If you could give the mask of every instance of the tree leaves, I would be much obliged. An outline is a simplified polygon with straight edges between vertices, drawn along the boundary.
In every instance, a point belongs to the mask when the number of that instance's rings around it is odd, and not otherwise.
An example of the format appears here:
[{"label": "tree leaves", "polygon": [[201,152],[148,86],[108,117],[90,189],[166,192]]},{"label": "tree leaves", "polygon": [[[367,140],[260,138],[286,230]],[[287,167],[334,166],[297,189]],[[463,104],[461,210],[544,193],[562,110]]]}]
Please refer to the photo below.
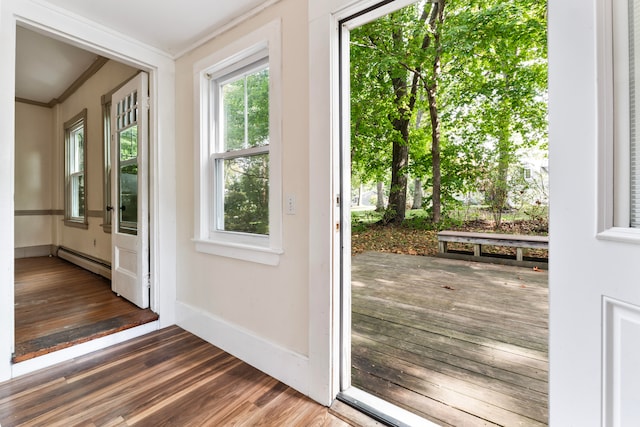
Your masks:
[{"label": "tree leaves", "polygon": [[[535,0],[447,0],[442,20],[434,20],[434,3],[422,1],[351,31],[351,149],[353,173],[363,182],[389,182],[389,176],[410,175],[432,185],[435,205],[439,203],[440,192],[444,204],[453,203],[455,194],[483,191],[482,182],[497,182],[501,193],[493,197],[496,215],[501,212],[510,190],[508,176],[510,168],[517,160],[518,149],[534,146],[544,149],[547,143],[546,3]],[[408,161],[392,157],[393,148],[408,146]],[[391,189],[406,193],[406,186],[394,178]],[[431,99],[432,121],[422,117],[430,111],[428,87],[435,91]]]}]

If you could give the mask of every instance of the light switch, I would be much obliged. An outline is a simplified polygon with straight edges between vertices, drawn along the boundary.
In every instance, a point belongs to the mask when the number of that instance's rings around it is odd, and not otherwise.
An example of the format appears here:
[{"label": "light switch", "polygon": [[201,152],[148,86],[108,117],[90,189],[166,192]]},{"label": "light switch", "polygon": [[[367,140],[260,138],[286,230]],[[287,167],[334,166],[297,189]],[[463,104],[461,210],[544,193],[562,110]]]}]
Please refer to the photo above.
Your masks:
[{"label": "light switch", "polygon": [[296,199],[295,195],[291,194],[287,194],[286,197],[286,204],[285,211],[286,209],[286,214],[290,215],[294,215],[296,212]]}]

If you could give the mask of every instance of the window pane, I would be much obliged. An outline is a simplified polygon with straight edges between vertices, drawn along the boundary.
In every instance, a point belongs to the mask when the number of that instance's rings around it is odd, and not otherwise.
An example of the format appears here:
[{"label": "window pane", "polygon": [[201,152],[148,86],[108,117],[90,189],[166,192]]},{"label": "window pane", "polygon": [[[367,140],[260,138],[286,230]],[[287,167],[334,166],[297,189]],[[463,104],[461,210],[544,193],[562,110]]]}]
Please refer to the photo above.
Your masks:
[{"label": "window pane", "polygon": [[227,231],[233,231],[264,235],[269,235],[269,217],[268,154],[262,154],[254,156],[243,157],[227,160],[218,160],[218,166],[222,165],[224,174],[223,229]]},{"label": "window pane", "polygon": [[253,73],[241,76],[237,79],[222,85],[220,95],[223,121],[222,138],[222,151],[230,151],[250,148],[267,145],[269,134],[269,74],[267,68]]},{"label": "window pane", "polygon": [[245,132],[245,90],[244,79],[240,79],[222,86],[222,104],[224,121],[223,126],[223,151],[230,151],[245,148],[244,140]]},{"label": "window pane", "polygon": [[[122,232],[122,227],[131,229],[132,223],[137,223],[137,207],[138,185],[138,165],[134,163],[135,164],[122,165],[120,168],[120,179],[119,183],[120,193],[120,220],[121,230]],[[124,222],[130,224],[121,224]]]},{"label": "window pane", "polygon": [[631,173],[630,188],[630,226],[636,228],[640,227],[640,154],[637,123],[639,118],[640,110],[637,105],[640,91],[640,67],[637,61],[640,57],[640,5],[635,1],[629,1],[629,101],[629,115],[630,119],[629,123],[630,143],[630,169]]},{"label": "window pane", "polygon": [[70,158],[70,173],[74,173],[79,172],[84,170],[84,138],[83,125],[77,127],[70,132],[70,151],[71,149]]},{"label": "window pane", "polygon": [[268,68],[259,72],[247,76],[246,85],[247,83],[247,118],[248,124],[247,129],[248,135],[247,135],[249,146],[252,147],[268,145],[269,141],[269,75]]},{"label": "window pane", "polygon": [[138,140],[137,133],[138,129],[137,125],[136,125],[119,132],[120,154],[120,160],[125,161],[136,158],[138,154]]},{"label": "window pane", "polygon": [[82,174],[71,176],[71,198],[72,196],[71,205],[71,217],[76,218],[83,218],[85,214],[85,194],[84,175]]}]

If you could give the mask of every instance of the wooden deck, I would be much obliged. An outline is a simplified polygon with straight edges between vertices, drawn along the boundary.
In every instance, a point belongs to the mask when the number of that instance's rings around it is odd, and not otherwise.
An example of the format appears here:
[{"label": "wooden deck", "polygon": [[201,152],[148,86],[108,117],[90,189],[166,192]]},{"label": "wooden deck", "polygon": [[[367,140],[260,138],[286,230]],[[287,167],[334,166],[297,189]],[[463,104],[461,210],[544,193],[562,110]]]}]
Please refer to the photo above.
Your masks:
[{"label": "wooden deck", "polygon": [[178,327],[174,326],[44,370],[0,384],[0,423],[3,427],[26,426],[175,426],[187,427],[216,426],[286,426],[347,427],[347,423],[330,414],[328,409],[254,368]]},{"label": "wooden deck", "polygon": [[437,258],[368,252],[355,256],[352,261],[352,383],[357,387],[385,399],[442,425],[463,426],[544,426],[548,419],[548,297],[547,272],[534,269]]},{"label": "wooden deck", "polygon": [[56,257],[15,259],[15,351],[13,361],[17,363],[41,355],[156,320],[158,316],[149,310],[141,310],[133,304],[114,294],[111,290],[110,281]]}]

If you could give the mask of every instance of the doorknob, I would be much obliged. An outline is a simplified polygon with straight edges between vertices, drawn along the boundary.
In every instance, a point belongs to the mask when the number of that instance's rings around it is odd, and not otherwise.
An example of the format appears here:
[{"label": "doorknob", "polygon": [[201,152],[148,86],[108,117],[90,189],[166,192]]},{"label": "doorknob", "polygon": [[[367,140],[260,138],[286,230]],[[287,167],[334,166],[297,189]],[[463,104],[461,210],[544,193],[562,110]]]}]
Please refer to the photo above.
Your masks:
[{"label": "doorknob", "polygon": [[126,210],[126,206],[124,205],[120,207],[121,212],[122,211],[125,211]]},{"label": "doorknob", "polygon": [[112,211],[113,210],[113,206],[106,206],[106,210],[108,211]]}]

